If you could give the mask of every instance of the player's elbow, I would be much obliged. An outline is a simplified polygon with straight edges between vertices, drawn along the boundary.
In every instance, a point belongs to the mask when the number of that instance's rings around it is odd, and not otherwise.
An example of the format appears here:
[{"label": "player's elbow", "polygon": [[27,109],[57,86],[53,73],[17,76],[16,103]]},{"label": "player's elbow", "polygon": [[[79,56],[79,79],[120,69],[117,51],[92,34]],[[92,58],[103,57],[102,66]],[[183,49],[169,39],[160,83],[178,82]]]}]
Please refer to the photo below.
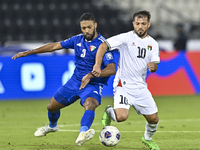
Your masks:
[{"label": "player's elbow", "polygon": [[153,73],[157,71],[158,67],[158,65],[156,64],[154,64],[154,67],[150,68],[149,69],[150,72]]},{"label": "player's elbow", "polygon": [[51,51],[54,51],[62,48],[61,44],[59,43],[61,42],[56,42],[58,43],[50,43],[51,45]]},{"label": "player's elbow", "polygon": [[152,73],[153,73],[157,71],[157,69],[153,69],[155,70],[148,70]]}]

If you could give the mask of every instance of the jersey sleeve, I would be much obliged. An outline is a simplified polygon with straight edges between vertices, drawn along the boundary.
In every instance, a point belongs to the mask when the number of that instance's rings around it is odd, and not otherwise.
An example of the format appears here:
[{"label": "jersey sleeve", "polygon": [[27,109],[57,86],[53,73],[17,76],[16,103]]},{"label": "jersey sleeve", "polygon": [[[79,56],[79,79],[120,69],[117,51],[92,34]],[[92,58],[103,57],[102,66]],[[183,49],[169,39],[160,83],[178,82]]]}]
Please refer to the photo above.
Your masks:
[{"label": "jersey sleeve", "polygon": [[105,66],[111,63],[115,63],[114,56],[113,52],[106,52],[103,58],[103,62],[104,66]]},{"label": "jersey sleeve", "polygon": [[125,43],[126,35],[127,34],[124,33],[117,35],[109,38],[105,41],[108,46],[108,50],[112,50],[117,49],[123,44]]},{"label": "jersey sleeve", "polygon": [[62,41],[60,43],[63,48],[69,48],[74,49],[74,45],[76,38],[76,36],[74,36],[70,38]]},{"label": "jersey sleeve", "polygon": [[160,62],[159,49],[158,43],[156,42],[155,41],[153,48],[153,49],[152,53],[153,51],[152,55],[151,62],[155,62],[153,63],[159,64]]}]

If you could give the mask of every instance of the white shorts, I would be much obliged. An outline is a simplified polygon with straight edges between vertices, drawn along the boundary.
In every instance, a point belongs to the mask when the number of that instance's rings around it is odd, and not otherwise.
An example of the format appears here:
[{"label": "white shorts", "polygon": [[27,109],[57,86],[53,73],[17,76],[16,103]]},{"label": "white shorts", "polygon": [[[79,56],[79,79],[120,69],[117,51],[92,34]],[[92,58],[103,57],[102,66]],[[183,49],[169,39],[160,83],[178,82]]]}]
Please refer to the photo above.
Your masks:
[{"label": "white shorts", "polygon": [[116,87],[114,91],[114,109],[118,108],[122,108],[129,109],[130,107],[130,105],[135,109],[138,115],[149,115],[154,114],[159,111],[158,110],[157,106],[150,92],[147,88],[137,89],[133,89],[133,92],[129,93],[124,89],[126,88],[120,87]]}]

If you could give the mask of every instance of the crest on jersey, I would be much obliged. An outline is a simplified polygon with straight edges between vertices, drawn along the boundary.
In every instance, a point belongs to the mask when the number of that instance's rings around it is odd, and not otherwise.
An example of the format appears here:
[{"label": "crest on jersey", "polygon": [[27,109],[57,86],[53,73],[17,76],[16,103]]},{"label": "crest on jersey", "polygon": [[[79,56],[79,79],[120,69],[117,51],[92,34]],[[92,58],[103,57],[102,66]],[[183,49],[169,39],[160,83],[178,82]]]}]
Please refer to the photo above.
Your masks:
[{"label": "crest on jersey", "polygon": [[150,45],[148,45],[147,49],[151,51],[152,50],[152,46]]},{"label": "crest on jersey", "polygon": [[112,60],[113,58],[112,54],[110,53],[106,53],[105,55],[107,60]]},{"label": "crest on jersey", "polygon": [[96,46],[92,45],[90,47],[90,51],[94,51],[96,48]]}]

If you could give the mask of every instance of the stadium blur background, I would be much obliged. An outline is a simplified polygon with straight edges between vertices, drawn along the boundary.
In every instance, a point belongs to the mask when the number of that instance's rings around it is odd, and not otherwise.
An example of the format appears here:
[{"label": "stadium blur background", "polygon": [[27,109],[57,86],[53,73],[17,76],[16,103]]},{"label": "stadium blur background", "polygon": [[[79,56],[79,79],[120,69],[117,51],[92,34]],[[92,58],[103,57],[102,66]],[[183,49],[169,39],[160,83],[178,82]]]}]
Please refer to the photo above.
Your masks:
[{"label": "stadium blur background", "polygon": [[[89,12],[93,13],[98,24],[97,30],[106,38],[129,30],[133,30],[132,23],[132,17],[134,12],[141,10],[146,10],[150,11],[152,16],[151,21],[151,26],[149,30],[149,34],[158,41],[160,48],[161,63],[157,72],[153,74],[148,73],[147,80],[148,86],[153,95],[157,96],[168,95],[191,95],[200,94],[200,71],[199,67],[200,61],[200,0],[164,0],[110,0],[0,0],[0,100],[10,99],[33,98],[49,98],[53,95],[57,88],[66,82],[73,72],[74,65],[73,50],[68,50],[64,49],[50,54],[40,54],[14,60],[10,58],[17,52],[35,48],[47,43],[61,41],[66,39],[81,32],[79,22],[80,16],[85,12]],[[188,39],[185,51],[180,51],[174,48],[174,42],[177,36],[175,29],[176,24],[181,24]],[[103,96],[112,96],[112,85],[113,75],[109,81],[109,86],[104,89]],[[116,52],[116,61],[119,55]]]}]

